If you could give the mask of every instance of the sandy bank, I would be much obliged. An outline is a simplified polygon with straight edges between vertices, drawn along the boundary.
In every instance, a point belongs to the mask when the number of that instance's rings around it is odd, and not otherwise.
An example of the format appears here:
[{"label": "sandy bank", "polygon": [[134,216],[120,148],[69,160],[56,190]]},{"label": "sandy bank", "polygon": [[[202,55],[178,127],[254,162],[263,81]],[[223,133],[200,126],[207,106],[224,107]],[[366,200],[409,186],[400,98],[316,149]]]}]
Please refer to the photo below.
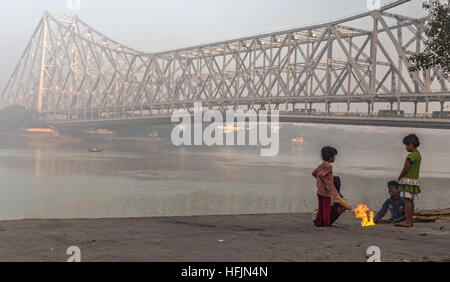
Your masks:
[{"label": "sandy bank", "polygon": [[317,229],[311,224],[311,214],[278,214],[273,215],[204,216],[192,217],[109,219],[36,220],[0,221],[0,261],[67,261],[66,249],[70,246],[78,246],[81,250],[82,261],[366,261],[366,249],[374,244],[381,249],[382,261],[450,261],[450,222],[430,223],[416,223],[415,228],[403,229],[387,225],[362,228],[357,220],[353,219],[352,214],[345,214],[333,228]]}]

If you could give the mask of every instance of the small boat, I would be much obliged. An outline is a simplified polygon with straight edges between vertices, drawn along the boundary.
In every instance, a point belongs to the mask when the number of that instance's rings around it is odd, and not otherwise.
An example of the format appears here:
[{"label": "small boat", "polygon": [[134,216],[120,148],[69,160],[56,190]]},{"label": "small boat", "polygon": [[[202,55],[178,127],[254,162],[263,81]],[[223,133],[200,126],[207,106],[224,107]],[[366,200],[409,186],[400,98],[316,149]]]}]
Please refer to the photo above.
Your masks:
[{"label": "small boat", "polygon": [[94,146],[93,147],[89,147],[89,152],[102,152],[103,150],[104,149],[100,149]]}]

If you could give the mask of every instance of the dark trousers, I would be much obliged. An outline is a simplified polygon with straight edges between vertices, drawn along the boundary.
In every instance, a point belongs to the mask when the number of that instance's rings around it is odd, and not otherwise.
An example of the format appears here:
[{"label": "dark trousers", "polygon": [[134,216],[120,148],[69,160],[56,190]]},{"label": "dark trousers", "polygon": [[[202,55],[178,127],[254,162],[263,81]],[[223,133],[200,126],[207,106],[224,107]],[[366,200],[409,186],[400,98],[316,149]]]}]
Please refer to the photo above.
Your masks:
[{"label": "dark trousers", "polygon": [[332,224],[338,219],[338,217],[342,214],[337,210],[342,207],[342,206],[338,204],[335,204],[331,206],[330,221],[331,225]]},{"label": "dark trousers", "polygon": [[315,226],[318,227],[326,227],[331,226],[330,218],[331,208],[331,198],[329,197],[325,197],[318,195],[318,198],[319,206],[315,222]]}]

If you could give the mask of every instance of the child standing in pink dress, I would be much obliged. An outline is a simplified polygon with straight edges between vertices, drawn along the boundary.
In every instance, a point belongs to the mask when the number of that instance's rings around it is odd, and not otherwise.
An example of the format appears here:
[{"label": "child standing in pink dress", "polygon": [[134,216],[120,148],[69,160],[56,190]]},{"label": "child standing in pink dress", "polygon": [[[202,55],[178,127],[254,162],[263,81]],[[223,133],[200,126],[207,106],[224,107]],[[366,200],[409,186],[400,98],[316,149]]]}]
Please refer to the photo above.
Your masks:
[{"label": "child standing in pink dress", "polygon": [[331,197],[339,196],[339,193],[334,186],[333,181],[333,176],[332,167],[331,163],[333,163],[337,154],[337,150],[332,147],[327,146],[322,148],[321,153],[322,158],[323,162],[312,172],[313,177],[316,178],[317,188],[317,192],[319,207],[316,218],[315,223],[316,227],[326,227],[331,226],[330,220],[331,206]]}]

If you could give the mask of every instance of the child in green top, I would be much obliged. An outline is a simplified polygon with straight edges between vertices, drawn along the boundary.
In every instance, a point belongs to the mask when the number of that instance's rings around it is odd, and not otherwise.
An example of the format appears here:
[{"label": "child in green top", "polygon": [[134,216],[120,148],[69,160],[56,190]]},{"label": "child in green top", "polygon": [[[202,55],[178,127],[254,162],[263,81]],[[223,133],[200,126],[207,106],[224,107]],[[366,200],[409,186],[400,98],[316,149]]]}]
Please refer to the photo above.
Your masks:
[{"label": "child in green top", "polygon": [[409,153],[407,157],[402,171],[398,179],[400,185],[399,188],[401,197],[403,197],[405,201],[405,221],[399,223],[395,226],[410,227],[414,224],[412,222],[412,218],[414,211],[414,198],[419,197],[420,191],[421,193],[420,187],[419,176],[421,160],[421,154],[417,149],[420,145],[419,138],[415,134],[411,134],[402,139],[406,149]]}]

